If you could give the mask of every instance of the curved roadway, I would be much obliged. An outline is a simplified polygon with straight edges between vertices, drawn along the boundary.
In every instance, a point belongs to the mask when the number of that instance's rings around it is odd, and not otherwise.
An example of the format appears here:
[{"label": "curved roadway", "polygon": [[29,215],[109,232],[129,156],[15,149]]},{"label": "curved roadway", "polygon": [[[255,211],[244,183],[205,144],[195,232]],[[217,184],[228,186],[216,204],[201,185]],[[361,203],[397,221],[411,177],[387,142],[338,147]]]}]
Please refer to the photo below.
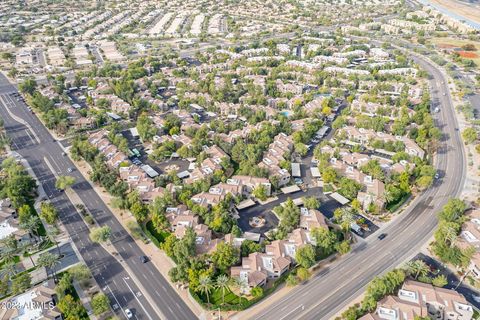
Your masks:
[{"label": "curved roadway", "polygon": [[[437,124],[444,134],[444,139],[437,153],[435,164],[441,178],[429,189],[421,195],[417,197],[403,213],[382,229],[388,236],[383,240],[379,240],[374,236],[355,245],[351,253],[331,264],[305,284],[297,287],[284,297],[266,306],[266,300],[254,308],[260,311],[250,319],[278,320],[289,319],[332,319],[338,311],[344,308],[364,291],[365,287],[375,276],[380,275],[404,262],[418,252],[421,247],[427,243],[437,224],[436,214],[449,199],[459,195],[464,183],[466,162],[461,139],[457,130],[458,126],[446,80],[443,75],[435,66],[420,57],[413,57],[414,61],[423,67],[432,77],[431,82],[432,110],[438,105],[440,112],[434,115]],[[237,318],[243,319],[240,313]]]}]

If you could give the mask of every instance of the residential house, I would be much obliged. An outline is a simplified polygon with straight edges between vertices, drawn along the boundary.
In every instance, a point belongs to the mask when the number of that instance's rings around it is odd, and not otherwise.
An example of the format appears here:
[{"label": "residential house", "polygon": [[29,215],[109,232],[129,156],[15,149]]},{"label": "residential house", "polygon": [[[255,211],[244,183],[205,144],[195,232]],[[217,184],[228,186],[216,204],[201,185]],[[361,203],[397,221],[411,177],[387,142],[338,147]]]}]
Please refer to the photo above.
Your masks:
[{"label": "residential house", "polygon": [[438,288],[428,284],[410,280],[406,280],[402,287],[398,292],[397,296],[387,296],[378,302],[375,312],[366,315],[360,318],[360,320],[408,320],[418,317],[434,319],[455,320],[468,320],[473,319],[474,308],[466,301],[463,295],[451,289]]},{"label": "residential house", "polygon": [[54,281],[51,279],[31,289],[26,292],[8,299],[7,301],[4,301],[5,305],[18,306],[13,308],[0,308],[0,320],[9,320],[14,319],[19,320],[42,319],[59,320],[63,319],[61,314],[56,306],[57,299]]}]

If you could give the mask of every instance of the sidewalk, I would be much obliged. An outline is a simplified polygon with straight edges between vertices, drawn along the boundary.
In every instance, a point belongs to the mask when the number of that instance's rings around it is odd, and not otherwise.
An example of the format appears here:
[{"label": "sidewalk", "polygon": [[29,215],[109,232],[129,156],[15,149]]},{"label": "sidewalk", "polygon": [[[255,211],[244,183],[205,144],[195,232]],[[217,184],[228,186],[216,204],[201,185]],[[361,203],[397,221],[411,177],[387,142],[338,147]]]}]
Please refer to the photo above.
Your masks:
[{"label": "sidewalk", "polygon": [[[147,256],[157,269],[161,273],[171,286],[189,307],[196,316],[203,319],[209,319],[209,312],[204,310],[190,295],[187,288],[185,289],[171,282],[168,274],[169,270],[175,266],[174,262],[161,250],[158,248],[151,242],[147,244],[140,240],[134,239],[136,243]],[[111,207],[112,196],[102,188],[90,182],[88,172],[91,170],[89,164],[84,161],[72,161],[76,164],[77,168],[84,177],[90,184],[102,200],[108,207],[115,217],[125,229],[130,233],[127,224],[130,221],[137,221],[129,211]],[[83,203],[79,197],[73,192],[68,192],[67,194],[74,204]],[[112,245],[102,246],[116,258],[115,250]],[[129,269],[129,274],[134,275],[134,273]],[[136,281],[138,286],[141,284]],[[126,264],[124,264],[128,271]]]},{"label": "sidewalk", "polygon": [[73,281],[73,285],[75,290],[79,297],[82,304],[85,308],[86,309],[90,319],[93,320],[97,320],[97,318],[94,314],[92,308],[90,304],[90,300],[89,298],[81,287],[77,282],[78,281]]}]

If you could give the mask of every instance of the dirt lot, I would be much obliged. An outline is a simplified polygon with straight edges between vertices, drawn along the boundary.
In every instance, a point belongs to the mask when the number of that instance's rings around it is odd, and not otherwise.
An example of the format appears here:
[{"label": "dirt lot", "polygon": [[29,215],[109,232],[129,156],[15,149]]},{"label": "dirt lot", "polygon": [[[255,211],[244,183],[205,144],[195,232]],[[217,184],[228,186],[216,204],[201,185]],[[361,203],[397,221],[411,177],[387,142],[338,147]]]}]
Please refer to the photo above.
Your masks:
[{"label": "dirt lot", "polygon": [[471,58],[476,64],[480,66],[480,42],[473,41],[453,38],[445,37],[438,37],[436,38],[432,38],[429,42],[435,45],[438,45],[446,49],[451,48],[460,47],[466,44],[472,44],[476,47],[476,51],[456,51],[464,58]]},{"label": "dirt lot", "polygon": [[431,3],[438,4],[455,13],[465,17],[475,22],[480,23],[480,7],[477,5],[468,5],[456,0],[430,0]]}]

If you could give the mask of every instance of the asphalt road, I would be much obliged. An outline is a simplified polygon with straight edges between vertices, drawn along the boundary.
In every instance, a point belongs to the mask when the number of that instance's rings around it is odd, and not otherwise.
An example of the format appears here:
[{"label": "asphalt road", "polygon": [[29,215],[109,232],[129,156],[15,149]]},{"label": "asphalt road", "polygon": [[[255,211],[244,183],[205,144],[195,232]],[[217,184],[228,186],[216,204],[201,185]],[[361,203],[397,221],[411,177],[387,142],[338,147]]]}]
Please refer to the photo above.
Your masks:
[{"label": "asphalt road", "polygon": [[[379,240],[375,237],[370,237],[366,240],[358,242],[353,248],[352,252],[328,266],[304,285],[296,287],[285,297],[266,306],[264,301],[258,305],[259,311],[250,319],[272,319],[276,320],[291,319],[332,319],[335,314],[363,292],[369,281],[395,267],[415,255],[431,236],[437,224],[436,214],[449,199],[459,195],[465,181],[465,157],[459,132],[454,129],[458,127],[446,81],[440,71],[423,59],[415,58],[413,59],[434,77],[430,82],[432,90],[433,109],[438,105],[441,111],[434,115],[437,124],[444,134],[444,138],[436,156],[435,166],[441,173],[441,179],[435,182],[433,186],[417,197],[404,212],[381,230],[387,237],[383,240]],[[237,319],[243,319],[241,313]]]},{"label": "asphalt road", "polygon": [[[102,289],[109,295],[112,305],[118,316],[126,318],[123,311],[126,307],[132,310],[136,319],[148,319],[152,320],[161,319],[196,319],[195,315],[171,287],[166,280],[151,263],[142,264],[139,258],[143,253],[126,231],[116,219],[90,185],[76,169],[70,174],[66,169],[75,167],[68,157],[62,156],[63,150],[58,142],[54,141],[52,137],[37,117],[28,111],[26,105],[11,98],[8,93],[16,91],[15,87],[8,82],[4,75],[0,73],[0,116],[4,119],[6,132],[12,141],[12,149],[22,155],[29,163],[51,201],[58,209],[60,218],[74,243]],[[108,225],[112,230],[112,243],[118,253],[118,260],[97,244],[91,242],[89,238],[89,231],[76,209],[64,193],[56,191],[55,186],[56,178],[45,160],[47,160],[57,175],[70,175],[76,177],[76,184],[72,187],[101,226]],[[28,124],[18,122],[10,114],[22,119]],[[134,276],[128,273],[125,265],[135,272]],[[153,307],[147,300],[146,293],[154,303]]]}]

